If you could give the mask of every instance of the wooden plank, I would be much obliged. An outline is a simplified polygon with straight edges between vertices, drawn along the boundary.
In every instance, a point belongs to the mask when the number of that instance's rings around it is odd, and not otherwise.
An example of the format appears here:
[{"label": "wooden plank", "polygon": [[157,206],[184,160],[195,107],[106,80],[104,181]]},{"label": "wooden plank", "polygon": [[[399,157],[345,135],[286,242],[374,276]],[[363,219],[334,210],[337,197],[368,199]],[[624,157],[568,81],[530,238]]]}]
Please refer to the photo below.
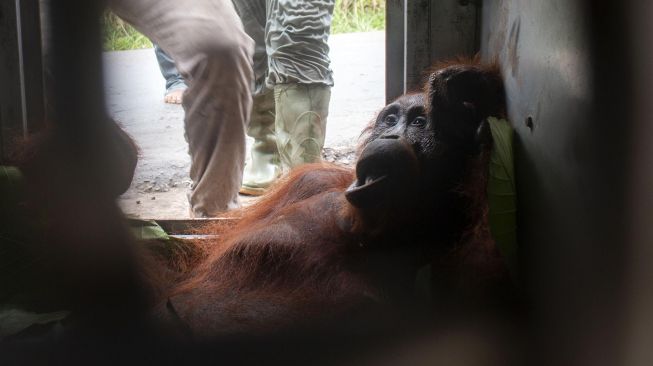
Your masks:
[{"label": "wooden plank", "polygon": [[197,235],[197,230],[206,225],[220,222],[226,224],[236,223],[237,219],[229,218],[207,218],[205,219],[182,219],[178,220],[174,219],[163,219],[161,220],[157,219],[153,220],[170,235]]},{"label": "wooden plank", "polygon": [[219,238],[219,235],[171,235],[169,236],[176,239],[187,240],[209,240]]}]

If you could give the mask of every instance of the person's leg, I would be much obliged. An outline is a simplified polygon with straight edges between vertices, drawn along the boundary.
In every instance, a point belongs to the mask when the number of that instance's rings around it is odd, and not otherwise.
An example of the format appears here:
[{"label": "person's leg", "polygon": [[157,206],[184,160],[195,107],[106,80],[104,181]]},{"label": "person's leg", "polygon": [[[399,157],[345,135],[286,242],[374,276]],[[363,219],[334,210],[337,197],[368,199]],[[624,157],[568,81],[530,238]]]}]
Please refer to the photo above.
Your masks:
[{"label": "person's leg", "polygon": [[319,161],[325,137],[327,115],[330,98],[330,89],[333,84],[332,72],[330,66],[328,39],[335,0],[298,1],[294,0],[267,0],[266,44],[268,53],[269,71],[266,82],[269,87],[274,89],[276,114],[275,127],[278,148],[284,169],[288,169],[304,163]]},{"label": "person's leg", "polygon": [[261,195],[281,175],[281,169],[275,134],[275,108],[273,91],[266,86],[266,79],[268,68],[268,60],[265,41],[266,9],[266,0],[232,0],[235,7],[243,23],[245,31],[255,42],[254,60],[254,69],[255,81],[252,113],[246,133],[255,140],[250,151],[250,161],[245,167],[241,193],[251,195]]},{"label": "person's leg", "polygon": [[185,127],[191,158],[190,176],[193,181],[189,199],[193,216],[213,216],[221,212],[238,206],[238,193],[241,183],[245,152],[245,130],[251,109],[252,61],[253,42],[245,33],[233,6],[229,0],[197,0],[189,1],[167,0],[110,0],[110,4],[115,13],[133,25],[169,53],[188,85],[183,102],[186,113]]},{"label": "person's leg", "polygon": [[171,57],[165,53],[165,51],[156,44],[154,44],[155,55],[160,68],[161,73],[166,82],[164,100],[166,103],[181,104],[183,93],[186,90],[187,86],[178,70],[177,69]]},{"label": "person's leg", "polygon": [[252,112],[247,134],[254,139],[250,153],[251,160],[246,166],[243,175],[243,180],[240,193],[248,195],[260,195],[265,193],[266,189],[280,177],[281,173],[281,169],[279,153],[277,147],[275,131],[275,106],[274,95],[271,90],[263,94],[254,96]]},{"label": "person's leg", "polygon": [[277,147],[283,169],[287,171],[301,164],[317,162],[321,160],[323,146],[325,141],[327,116],[330,97],[330,87],[323,84],[311,84],[289,83],[276,85],[274,89],[275,107],[276,111],[275,120],[275,127]]},{"label": "person's leg", "polygon": [[266,85],[266,80],[268,68],[268,59],[265,41],[266,13],[266,0],[231,0],[242,22],[245,32],[251,37],[255,44],[253,58],[253,65],[255,81],[253,92],[255,96],[264,94],[270,90]]}]

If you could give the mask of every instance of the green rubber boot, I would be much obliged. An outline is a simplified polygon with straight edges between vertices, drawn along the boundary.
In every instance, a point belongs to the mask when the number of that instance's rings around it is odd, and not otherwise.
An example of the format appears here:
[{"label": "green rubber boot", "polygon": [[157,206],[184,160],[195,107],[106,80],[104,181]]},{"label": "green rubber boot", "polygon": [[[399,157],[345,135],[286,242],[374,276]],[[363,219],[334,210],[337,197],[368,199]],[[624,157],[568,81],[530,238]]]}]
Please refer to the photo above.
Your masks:
[{"label": "green rubber boot", "polygon": [[283,169],[287,170],[305,163],[319,162],[321,160],[322,148],[324,144],[329,103],[331,94],[330,87],[322,84],[284,84],[275,86],[274,91],[276,114],[275,124],[278,149]]},{"label": "green rubber boot", "polygon": [[261,195],[281,174],[281,169],[275,135],[275,108],[274,93],[271,91],[254,97],[251,117],[247,134],[255,140],[251,150],[251,161],[245,168],[243,174],[243,182],[239,193],[250,195]]}]

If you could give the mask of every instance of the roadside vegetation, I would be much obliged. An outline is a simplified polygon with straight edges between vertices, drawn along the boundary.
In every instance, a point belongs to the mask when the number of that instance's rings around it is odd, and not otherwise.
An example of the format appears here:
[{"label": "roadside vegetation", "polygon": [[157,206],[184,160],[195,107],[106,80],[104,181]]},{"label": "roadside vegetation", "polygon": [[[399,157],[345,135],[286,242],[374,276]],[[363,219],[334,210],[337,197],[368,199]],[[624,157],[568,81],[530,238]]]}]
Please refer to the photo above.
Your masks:
[{"label": "roadside vegetation", "polygon": [[363,32],[385,29],[385,0],[336,0],[336,4],[332,22],[332,34],[344,33]]},{"label": "roadside vegetation", "polygon": [[[374,31],[375,30],[381,30],[385,28],[385,0],[336,0],[336,4],[332,24],[332,34]],[[111,51],[126,50],[148,48],[153,47],[149,39],[141,34],[128,24],[116,16],[112,13],[107,11],[103,16],[102,20],[104,32],[104,50]]]},{"label": "roadside vegetation", "polygon": [[102,17],[102,25],[104,32],[104,38],[103,42],[105,51],[114,51],[138,49],[149,48],[153,47],[151,41],[128,24],[111,12],[107,10]]}]

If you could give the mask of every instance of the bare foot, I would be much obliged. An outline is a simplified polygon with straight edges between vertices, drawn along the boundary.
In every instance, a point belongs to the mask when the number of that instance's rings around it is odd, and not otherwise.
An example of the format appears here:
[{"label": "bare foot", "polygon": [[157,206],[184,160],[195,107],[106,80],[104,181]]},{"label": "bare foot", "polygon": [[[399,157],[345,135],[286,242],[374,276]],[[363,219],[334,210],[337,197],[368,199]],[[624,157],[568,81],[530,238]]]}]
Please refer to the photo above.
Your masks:
[{"label": "bare foot", "polygon": [[164,97],[164,101],[165,103],[174,104],[182,104],[183,94],[185,90],[184,88],[179,88],[181,89],[175,89],[167,93]]}]

